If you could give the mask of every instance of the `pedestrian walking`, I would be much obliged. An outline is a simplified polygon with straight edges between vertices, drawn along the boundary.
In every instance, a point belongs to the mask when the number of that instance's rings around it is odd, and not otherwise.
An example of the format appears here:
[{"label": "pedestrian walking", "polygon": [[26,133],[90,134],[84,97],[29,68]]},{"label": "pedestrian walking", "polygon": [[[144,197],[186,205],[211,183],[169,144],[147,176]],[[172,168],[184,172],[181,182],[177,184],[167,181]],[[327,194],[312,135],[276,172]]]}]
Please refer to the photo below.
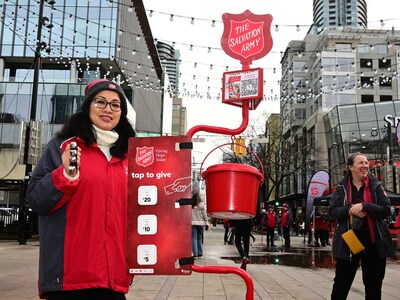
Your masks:
[{"label": "pedestrian walking", "polygon": [[242,263],[241,268],[245,270],[246,270],[246,266],[250,261],[249,251],[250,247],[250,239],[251,231],[253,224],[253,223],[252,219],[245,219],[241,220],[231,220],[231,222],[234,228],[235,236],[235,244],[238,251],[241,257],[242,261]]}]

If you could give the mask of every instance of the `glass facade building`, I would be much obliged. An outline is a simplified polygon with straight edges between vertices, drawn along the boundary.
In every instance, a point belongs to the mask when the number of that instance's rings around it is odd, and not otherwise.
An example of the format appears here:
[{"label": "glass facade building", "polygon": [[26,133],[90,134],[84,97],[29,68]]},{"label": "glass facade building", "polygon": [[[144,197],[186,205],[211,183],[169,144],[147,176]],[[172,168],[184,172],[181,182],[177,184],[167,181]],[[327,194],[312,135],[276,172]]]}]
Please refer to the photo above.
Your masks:
[{"label": "glass facade building", "polygon": [[[360,152],[366,155],[370,162],[371,171],[375,173],[379,179],[386,183],[386,188],[392,191],[400,192],[397,176],[397,172],[392,172],[389,161],[393,159],[393,166],[399,165],[400,161],[400,155],[399,146],[397,143],[396,130],[400,118],[395,116],[400,116],[400,101],[388,101],[382,102],[346,105],[337,106],[324,116],[324,121],[326,130],[327,144],[327,149],[330,153],[328,162],[333,184],[337,183],[342,176],[343,172],[346,168],[346,158],[350,153]],[[392,186],[394,181],[397,186]],[[393,182],[393,174],[396,178]]]},{"label": "glass facade building", "polygon": [[[0,190],[0,205],[10,204],[11,195],[4,192],[10,181],[25,179],[25,166],[20,159],[21,149],[25,143],[24,122],[33,119],[43,124],[41,139],[42,147],[59,130],[69,116],[81,107],[85,87],[88,82],[101,78],[106,78],[120,84],[133,108],[134,126],[138,132],[162,133],[163,99],[164,95],[162,86],[163,70],[154,42],[143,4],[141,0],[104,1],[96,0],[87,1],[67,0],[47,1],[12,0],[0,2],[0,11],[2,15],[0,26]],[[34,78],[38,74],[36,115],[31,117]],[[39,73],[35,73],[35,57],[35,53],[40,53]],[[40,19],[41,7],[44,11]],[[19,197],[12,197],[13,201]]]}]

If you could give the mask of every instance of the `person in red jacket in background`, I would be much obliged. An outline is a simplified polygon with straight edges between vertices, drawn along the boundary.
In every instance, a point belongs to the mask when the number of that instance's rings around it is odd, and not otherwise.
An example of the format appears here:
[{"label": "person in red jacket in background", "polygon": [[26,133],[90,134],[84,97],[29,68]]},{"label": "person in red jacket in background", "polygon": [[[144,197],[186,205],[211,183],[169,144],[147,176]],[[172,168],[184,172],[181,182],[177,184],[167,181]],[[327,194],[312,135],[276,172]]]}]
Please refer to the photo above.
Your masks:
[{"label": "person in red jacket in background", "polygon": [[321,214],[319,210],[319,209],[316,208],[315,211],[315,228],[314,226],[315,234],[314,233],[315,241],[315,246],[319,247],[320,245],[325,246],[323,242],[322,234],[323,222]]},{"label": "person in red jacket in background", "polygon": [[280,221],[280,225],[282,229],[283,233],[283,237],[285,241],[285,248],[290,248],[290,226],[292,225],[293,221],[293,215],[289,208],[289,204],[285,203],[283,205],[283,210],[282,215]]},{"label": "person in red jacket in background", "polygon": [[266,226],[267,246],[268,248],[271,243],[271,247],[274,247],[274,232],[276,224],[276,214],[274,211],[274,207],[271,205],[269,205],[268,210],[268,212],[264,214],[264,219],[263,219]]},{"label": "person in red jacket in background", "polygon": [[40,256],[39,261],[39,296],[48,300],[80,300],[84,299],[123,300],[128,292],[132,276],[127,273],[126,257],[127,229],[127,163],[128,141],[135,133],[127,117],[127,101],[123,89],[115,83],[105,79],[91,81],[85,88],[85,96],[81,109],[70,117],[61,130],[49,142],[33,172],[27,191],[27,200],[31,209],[39,215]]},{"label": "person in red jacket in background", "polygon": [[327,245],[330,245],[329,241],[330,223],[329,217],[326,211],[322,215],[322,225],[320,239],[321,237],[321,244],[323,247]]}]

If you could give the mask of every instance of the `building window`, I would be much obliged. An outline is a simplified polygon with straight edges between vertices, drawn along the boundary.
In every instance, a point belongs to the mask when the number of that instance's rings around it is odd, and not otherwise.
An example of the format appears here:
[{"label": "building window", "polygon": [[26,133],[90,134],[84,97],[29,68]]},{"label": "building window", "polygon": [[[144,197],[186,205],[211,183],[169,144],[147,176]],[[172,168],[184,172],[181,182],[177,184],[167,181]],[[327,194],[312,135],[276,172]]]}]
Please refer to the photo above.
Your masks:
[{"label": "building window", "polygon": [[360,66],[363,70],[364,69],[372,70],[372,59],[360,59]]},{"label": "building window", "polygon": [[373,81],[373,77],[365,76],[363,77],[361,77],[361,84],[362,88],[368,88],[372,87]]},{"label": "building window", "polygon": [[299,61],[295,61],[293,64],[293,71],[296,72],[302,72],[305,65],[305,62]]},{"label": "building window", "polygon": [[380,95],[380,102],[391,101],[392,101],[392,96],[390,95]]},{"label": "building window", "polygon": [[382,69],[386,69],[391,67],[391,61],[390,59],[382,58],[384,59],[379,59],[379,68]]},{"label": "building window", "polygon": [[374,102],[374,96],[372,95],[361,95],[361,103],[370,103]]},{"label": "building window", "polygon": [[336,43],[336,49],[339,51],[350,51],[348,52],[352,51],[352,44],[350,43]]},{"label": "building window", "polygon": [[379,77],[379,87],[385,89],[391,89],[392,82],[391,78],[390,78],[386,76],[381,77],[383,76]]}]

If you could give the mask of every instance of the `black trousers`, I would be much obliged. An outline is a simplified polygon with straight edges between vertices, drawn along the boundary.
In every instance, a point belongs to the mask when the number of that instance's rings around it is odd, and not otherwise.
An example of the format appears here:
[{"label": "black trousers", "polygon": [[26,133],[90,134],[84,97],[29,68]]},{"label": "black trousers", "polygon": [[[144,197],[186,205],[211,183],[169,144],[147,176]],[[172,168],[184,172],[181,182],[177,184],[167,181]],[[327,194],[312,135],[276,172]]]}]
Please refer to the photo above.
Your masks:
[{"label": "black trousers", "polygon": [[[250,241],[250,231],[235,230],[235,244],[238,251],[241,257],[242,258],[246,257],[249,258],[249,251],[250,245],[249,247]],[[243,242],[243,247],[242,244],[242,240]]]},{"label": "black trousers", "polygon": [[266,227],[267,239],[267,247],[271,242],[271,246],[275,245],[274,244],[274,229],[276,228],[272,227]]},{"label": "black trousers", "polygon": [[386,258],[382,258],[380,257],[375,245],[366,246],[366,250],[358,254],[352,256],[351,262],[350,260],[336,259],[336,268],[334,282],[331,297],[332,300],[346,300],[359,265],[361,260],[362,272],[362,278],[365,289],[365,300],[381,300],[381,292],[382,284],[385,274],[386,262]]},{"label": "black trousers", "polygon": [[92,289],[75,290],[69,291],[65,291],[51,292],[45,293],[45,299],[50,300],[126,300],[125,294],[120,292],[116,292],[112,290],[108,289],[98,288],[94,288]]},{"label": "black trousers", "polygon": [[283,233],[283,237],[285,241],[285,246],[286,248],[290,248],[290,227],[285,227],[287,226],[283,227],[282,226]]}]

